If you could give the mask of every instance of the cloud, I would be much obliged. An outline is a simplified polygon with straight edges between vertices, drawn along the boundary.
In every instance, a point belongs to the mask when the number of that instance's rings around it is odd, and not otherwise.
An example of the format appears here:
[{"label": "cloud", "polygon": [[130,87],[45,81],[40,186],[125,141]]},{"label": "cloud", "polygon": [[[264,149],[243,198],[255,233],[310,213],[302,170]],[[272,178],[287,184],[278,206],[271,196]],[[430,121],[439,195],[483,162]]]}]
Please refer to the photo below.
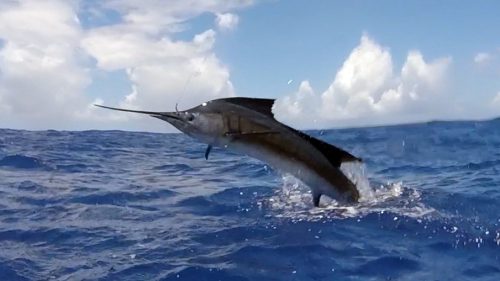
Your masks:
[{"label": "cloud", "polygon": [[297,91],[291,95],[285,96],[278,99],[274,104],[273,111],[278,119],[299,127],[308,128],[316,127],[318,120],[316,109],[321,108],[321,100],[314,92],[309,82],[310,81],[302,81]]},{"label": "cloud", "polygon": [[222,14],[220,13],[216,15],[216,17],[215,21],[219,29],[224,30],[233,30],[237,26],[239,22],[239,18],[237,15],[230,13],[224,13]]},{"label": "cloud", "polygon": [[494,57],[491,54],[483,52],[479,52],[481,53],[477,53],[474,57],[474,62],[477,64],[482,64],[486,63],[492,59]]},{"label": "cloud", "polygon": [[[441,58],[428,63],[419,51],[410,51],[402,68],[398,73],[394,73],[392,58],[388,49],[381,46],[364,34],[359,45],[354,49],[338,71],[333,81],[328,88],[320,94],[315,93],[308,81],[302,82],[297,92],[278,99],[274,108],[278,120],[304,128],[339,127],[420,121],[425,118],[434,118],[446,113],[443,107],[446,98],[444,94],[449,66],[451,62],[451,58]],[[445,108],[453,108],[448,103]]]},{"label": "cloud", "polygon": [[5,127],[13,124],[32,129],[52,127],[54,123],[63,126],[68,124],[63,116],[71,116],[79,110],[78,104],[82,103],[82,93],[84,89],[90,82],[88,74],[80,64],[82,57],[78,47],[82,31],[71,4],[61,1],[26,1],[16,2],[8,1],[0,6],[0,37],[5,42],[0,50],[0,99],[3,109],[0,115],[0,126]]},{"label": "cloud", "polygon": [[492,98],[491,104],[496,107],[500,108],[500,90],[493,99]]},{"label": "cloud", "polygon": [[[228,1],[172,0],[166,6],[163,1],[149,0],[139,2],[128,0],[111,0],[82,5],[75,1],[51,0],[44,1],[30,0],[0,2],[0,126],[32,129],[53,128],[79,129],[96,127],[161,130],[172,129],[164,124],[137,121],[135,116],[106,112],[90,105],[94,102],[155,110],[172,110],[178,101],[181,108],[192,106],[208,99],[235,95],[228,70],[213,51],[216,32],[210,28],[186,40],[174,39],[176,33],[188,28],[186,21],[206,12],[216,15],[233,15],[229,12],[251,5],[253,1],[245,0]],[[130,92],[121,94],[119,104],[113,104],[117,97],[109,99],[109,89],[103,89],[102,97],[94,98],[86,96],[86,89],[92,82],[93,73],[100,71],[112,71],[125,70],[131,86]],[[112,12],[120,15],[112,21],[102,21],[97,26],[87,22],[85,30],[78,18],[86,12],[103,16]],[[238,21],[235,17],[223,23],[226,28]],[[143,124],[156,124],[145,128]]]},{"label": "cloud", "polygon": [[[155,35],[146,33],[132,23],[124,25],[120,23],[115,25],[96,28],[88,32],[82,42],[83,47],[97,62],[97,67],[103,70],[110,71],[125,69],[132,86],[130,91],[119,103],[120,107],[137,108],[166,111],[173,110],[176,103],[180,103],[180,108],[188,108],[210,99],[233,96],[234,92],[230,77],[229,70],[222,64],[213,51],[213,47],[216,37],[216,32],[210,29],[198,34],[189,41],[177,41],[162,33]],[[160,130],[166,126],[159,122],[151,122],[143,129],[154,130]],[[128,115],[128,119],[133,120],[135,115]],[[105,97],[100,97],[107,104]],[[124,17],[132,17],[126,13]]]},{"label": "cloud", "polygon": [[[166,5],[160,1],[108,1],[106,7],[120,13],[123,20],[114,24],[96,28],[88,31],[82,41],[82,46],[97,62],[97,68],[107,71],[125,70],[132,89],[119,101],[118,106],[124,107],[166,111],[174,109],[175,104],[179,103],[179,108],[189,108],[210,99],[233,96],[234,92],[228,68],[218,59],[213,49],[216,38],[216,31],[209,29],[196,35],[190,40],[174,40],[171,34],[182,30],[185,21],[207,11],[216,15],[226,15],[223,24],[225,29],[238,22],[235,15],[228,20],[228,11],[244,7],[252,3],[251,1],[171,1]],[[148,130],[161,130],[167,126],[160,122],[143,122],[137,121],[136,126]],[[128,114],[125,118],[128,122],[136,120],[136,116]],[[109,105],[104,96],[99,99]],[[92,115],[97,109],[90,109]],[[117,115],[111,115],[115,120]]]},{"label": "cloud", "polygon": [[123,21],[122,25],[127,27],[124,29],[131,29],[151,34],[156,34],[159,32],[173,32],[182,30],[182,24],[187,20],[203,13],[221,14],[248,6],[252,4],[253,0],[169,0],[167,5],[165,1],[153,0],[137,1],[135,0],[108,0],[105,7],[118,11],[122,16]]}]

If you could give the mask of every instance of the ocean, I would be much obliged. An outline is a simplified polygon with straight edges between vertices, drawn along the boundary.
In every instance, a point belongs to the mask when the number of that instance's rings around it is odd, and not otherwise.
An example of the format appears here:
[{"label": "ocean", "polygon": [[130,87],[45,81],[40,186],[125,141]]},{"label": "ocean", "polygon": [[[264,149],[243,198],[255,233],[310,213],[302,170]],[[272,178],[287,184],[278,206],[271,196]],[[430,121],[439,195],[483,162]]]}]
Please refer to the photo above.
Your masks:
[{"label": "ocean", "polygon": [[341,168],[358,184],[363,200],[355,206],[343,206],[322,198],[321,208],[313,208],[308,188],[289,175],[280,173],[258,160],[214,148],[208,161],[204,159],[205,145],[180,134],[109,131],[46,131],[0,130],[0,280],[337,280],[500,280],[500,120],[475,122],[440,122],[367,128],[314,131],[308,133],[343,148],[364,160],[364,164],[346,164]]}]

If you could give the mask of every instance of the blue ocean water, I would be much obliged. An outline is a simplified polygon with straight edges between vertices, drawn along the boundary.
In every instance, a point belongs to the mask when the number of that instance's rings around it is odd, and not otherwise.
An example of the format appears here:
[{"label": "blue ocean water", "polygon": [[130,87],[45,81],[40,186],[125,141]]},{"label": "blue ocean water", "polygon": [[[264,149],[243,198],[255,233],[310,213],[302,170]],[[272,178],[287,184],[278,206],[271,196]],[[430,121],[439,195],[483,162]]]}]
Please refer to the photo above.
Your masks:
[{"label": "blue ocean water", "polygon": [[87,131],[81,132],[0,130],[0,280],[500,280],[500,120],[479,122],[433,122],[421,124],[355,129],[312,131],[312,135],[342,147],[365,160],[364,166],[350,164],[342,167],[357,183],[362,191],[362,202],[355,206],[341,206],[324,199],[321,208],[313,208],[308,189],[291,176],[280,174],[257,160],[215,148],[207,161],[203,158],[205,146],[181,134],[163,134],[111,131]]}]

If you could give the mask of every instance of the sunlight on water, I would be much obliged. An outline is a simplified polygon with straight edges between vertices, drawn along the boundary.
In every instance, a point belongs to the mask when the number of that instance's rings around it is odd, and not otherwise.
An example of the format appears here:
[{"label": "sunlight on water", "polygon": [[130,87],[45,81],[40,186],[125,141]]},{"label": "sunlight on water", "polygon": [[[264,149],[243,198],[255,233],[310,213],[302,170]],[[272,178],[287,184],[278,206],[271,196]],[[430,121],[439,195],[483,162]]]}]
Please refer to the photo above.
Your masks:
[{"label": "sunlight on water", "polygon": [[319,208],[314,208],[312,204],[311,190],[299,180],[288,174],[282,176],[283,183],[282,188],[276,191],[275,195],[267,199],[263,203],[271,207],[276,213],[275,217],[282,217],[294,219],[316,220],[326,218],[348,218],[365,216],[371,213],[392,213],[398,216],[403,216],[417,218],[428,217],[436,213],[435,209],[424,205],[421,201],[420,194],[417,190],[404,186],[402,182],[390,183],[385,184],[375,187],[371,185],[366,172],[365,166],[360,164],[348,164],[341,167],[342,171],[356,184],[361,194],[361,198],[359,203],[354,205],[342,205],[327,196],[322,196]]}]

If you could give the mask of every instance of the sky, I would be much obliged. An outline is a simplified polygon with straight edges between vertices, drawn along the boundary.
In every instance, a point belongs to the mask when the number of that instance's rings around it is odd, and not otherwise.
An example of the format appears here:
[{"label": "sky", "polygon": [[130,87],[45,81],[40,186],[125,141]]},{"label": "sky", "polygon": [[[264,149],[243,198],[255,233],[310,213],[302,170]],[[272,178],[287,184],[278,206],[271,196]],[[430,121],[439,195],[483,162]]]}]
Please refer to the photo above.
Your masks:
[{"label": "sky", "polygon": [[500,116],[500,1],[401,1],[207,0],[2,0],[0,4],[0,128],[39,130],[49,129],[68,130],[109,129],[163,132],[174,132],[173,127],[156,119],[97,108],[92,105],[96,104],[154,111],[173,111],[177,103],[180,109],[186,109],[215,98],[240,96],[276,99],[273,111],[278,120],[297,128],[308,129],[355,127],[439,120],[487,119]]}]

